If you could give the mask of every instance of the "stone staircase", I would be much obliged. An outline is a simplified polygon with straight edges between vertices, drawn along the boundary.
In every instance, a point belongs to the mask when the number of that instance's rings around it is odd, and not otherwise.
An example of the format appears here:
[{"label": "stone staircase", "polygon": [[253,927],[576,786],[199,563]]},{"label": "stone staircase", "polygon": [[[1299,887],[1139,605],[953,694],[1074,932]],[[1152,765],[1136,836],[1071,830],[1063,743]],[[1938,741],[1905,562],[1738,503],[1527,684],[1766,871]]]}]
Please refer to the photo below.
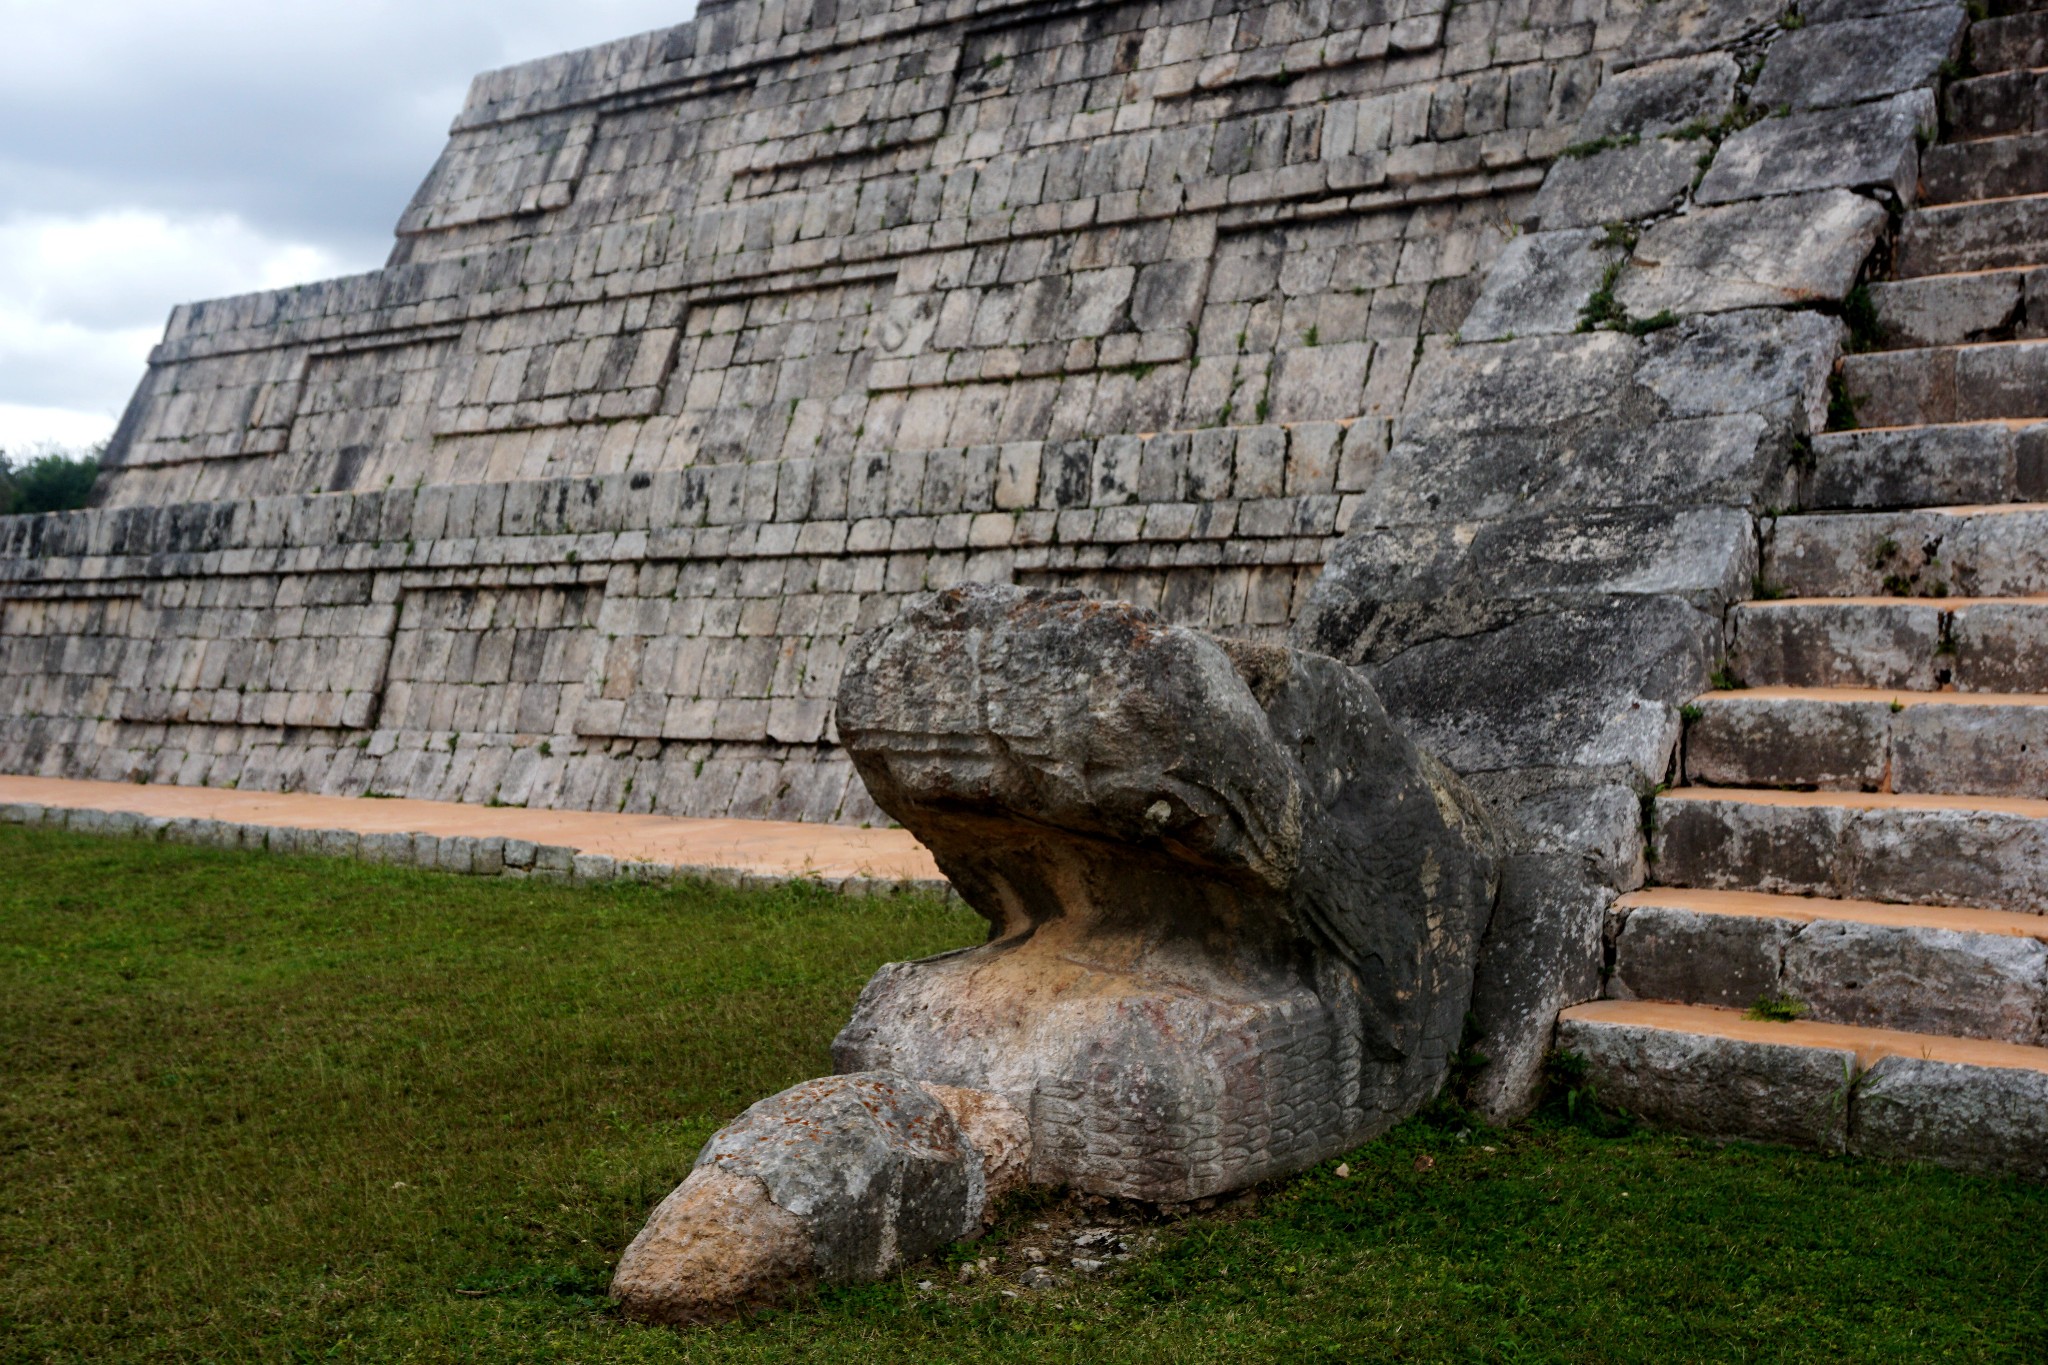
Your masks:
[{"label": "stone staircase", "polygon": [[2048,0],[2004,0],[1971,26],[1968,73],[1946,89],[1946,139],[1923,156],[1920,200],[1899,227],[1891,280],[1869,287],[1878,346],[1846,358],[1841,381],[1856,423],[1817,437],[1802,510],[1769,523],[1756,596],[1733,613],[1726,683],[1688,708],[1680,784],[1654,800],[1654,887],[1618,901],[1610,923],[1607,998],[1565,1013],[1559,1044],[1586,1057],[1604,1096],[1648,1117],[1697,1131],[2048,1175]]}]

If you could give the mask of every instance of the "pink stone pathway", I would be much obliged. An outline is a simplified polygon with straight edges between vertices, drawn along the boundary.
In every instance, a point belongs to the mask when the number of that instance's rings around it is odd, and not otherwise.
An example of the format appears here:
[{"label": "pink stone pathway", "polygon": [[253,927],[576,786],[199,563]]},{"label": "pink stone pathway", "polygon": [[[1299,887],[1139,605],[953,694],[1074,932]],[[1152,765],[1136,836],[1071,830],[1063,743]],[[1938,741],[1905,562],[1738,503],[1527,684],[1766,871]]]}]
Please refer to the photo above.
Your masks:
[{"label": "pink stone pathway", "polygon": [[430,801],[367,799],[77,781],[0,775],[0,803],[129,813],[164,819],[200,819],[279,828],[522,840],[630,862],[725,868],[744,873],[836,879],[867,878],[888,881],[928,881],[942,878],[929,852],[906,831],[858,829],[827,825],[487,807]]}]

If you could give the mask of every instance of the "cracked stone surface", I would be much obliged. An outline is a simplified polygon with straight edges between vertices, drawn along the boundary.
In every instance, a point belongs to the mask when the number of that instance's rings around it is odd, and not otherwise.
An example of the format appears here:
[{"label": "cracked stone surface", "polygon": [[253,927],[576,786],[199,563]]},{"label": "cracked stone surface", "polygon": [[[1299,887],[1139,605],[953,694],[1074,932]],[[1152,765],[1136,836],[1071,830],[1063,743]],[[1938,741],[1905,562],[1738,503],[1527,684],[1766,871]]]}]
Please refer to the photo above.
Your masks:
[{"label": "cracked stone surface", "polygon": [[1608,266],[1622,255],[1619,247],[1606,245],[1604,232],[1592,229],[1523,234],[1510,242],[1488,277],[1486,287],[1467,316],[1460,335],[1472,342],[1506,340],[1519,336],[1553,335],[1576,332],[1589,299],[1600,286]]},{"label": "cracked stone surface", "polygon": [[1886,223],[1885,209],[1873,201],[1841,189],[1821,193],[1762,199],[1702,210],[1660,223],[1643,236],[1616,289],[1616,299],[1632,316],[1647,318],[1666,313],[1703,313],[1840,300],[1847,293]]},{"label": "cracked stone surface", "polygon": [[1307,1166],[1388,1126],[1436,1093],[1459,1039],[1495,887],[1494,833],[1458,780],[1400,735],[1361,676],[1329,659],[1284,648],[1222,643],[1128,605],[1003,588],[963,587],[917,601],[899,622],[864,637],[850,662],[840,698],[839,729],[877,802],[927,844],[965,899],[991,922],[987,946],[879,972],[834,1048],[843,1070],[885,1070],[1001,1095],[1032,1117],[1032,1182],[1159,1202],[1203,1198]]},{"label": "cracked stone surface", "polygon": [[1022,1118],[998,1099],[880,1074],[859,1074],[813,1080],[756,1104],[705,1145],[689,1178],[658,1207],[620,1262],[611,1292],[635,1319],[681,1324],[714,1320],[749,1306],[769,1304],[803,1284],[876,1280],[957,1240],[979,1234],[992,1199],[1019,1182],[1027,1140]]}]

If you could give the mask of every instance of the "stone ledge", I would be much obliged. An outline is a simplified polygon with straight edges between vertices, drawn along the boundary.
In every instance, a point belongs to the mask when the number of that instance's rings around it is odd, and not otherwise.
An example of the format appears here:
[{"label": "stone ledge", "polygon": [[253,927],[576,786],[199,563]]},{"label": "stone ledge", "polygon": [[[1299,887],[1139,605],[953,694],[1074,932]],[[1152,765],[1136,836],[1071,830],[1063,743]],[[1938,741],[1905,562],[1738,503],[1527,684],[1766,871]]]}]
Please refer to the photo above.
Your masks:
[{"label": "stone ledge", "polygon": [[2018,1173],[2038,1180],[2048,1173],[2039,1138],[2039,1115],[2048,1091],[2048,1049],[1838,1025],[1754,1022],[1726,1009],[1608,1001],[1565,1011],[1557,1043],[1584,1056],[1605,1096],[1658,1123],[1709,1138],[1794,1142],[1878,1159],[1923,1161],[1981,1173]]},{"label": "stone ledge", "polygon": [[700,883],[745,890],[764,890],[803,884],[856,898],[918,893],[955,898],[951,884],[942,879],[891,879],[865,876],[833,877],[769,873],[715,865],[650,862],[581,853],[574,848],[499,837],[439,836],[421,833],[367,833],[342,829],[307,829],[207,819],[177,819],[93,808],[0,803],[0,825],[59,828],[78,833],[195,846],[343,859],[375,864],[507,880],[586,885],[625,883],[652,885]]}]

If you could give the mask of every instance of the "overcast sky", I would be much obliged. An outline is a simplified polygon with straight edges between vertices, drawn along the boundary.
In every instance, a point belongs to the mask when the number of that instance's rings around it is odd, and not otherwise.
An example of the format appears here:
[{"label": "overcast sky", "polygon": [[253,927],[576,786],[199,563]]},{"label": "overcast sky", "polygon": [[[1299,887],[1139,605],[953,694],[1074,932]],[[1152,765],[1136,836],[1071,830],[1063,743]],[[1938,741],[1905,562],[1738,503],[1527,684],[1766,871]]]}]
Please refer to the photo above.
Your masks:
[{"label": "overcast sky", "polygon": [[0,449],[99,440],[111,432],[173,304],[372,269],[384,260],[398,216],[436,157],[472,76],[482,70],[686,21],[692,0],[0,0]]}]

